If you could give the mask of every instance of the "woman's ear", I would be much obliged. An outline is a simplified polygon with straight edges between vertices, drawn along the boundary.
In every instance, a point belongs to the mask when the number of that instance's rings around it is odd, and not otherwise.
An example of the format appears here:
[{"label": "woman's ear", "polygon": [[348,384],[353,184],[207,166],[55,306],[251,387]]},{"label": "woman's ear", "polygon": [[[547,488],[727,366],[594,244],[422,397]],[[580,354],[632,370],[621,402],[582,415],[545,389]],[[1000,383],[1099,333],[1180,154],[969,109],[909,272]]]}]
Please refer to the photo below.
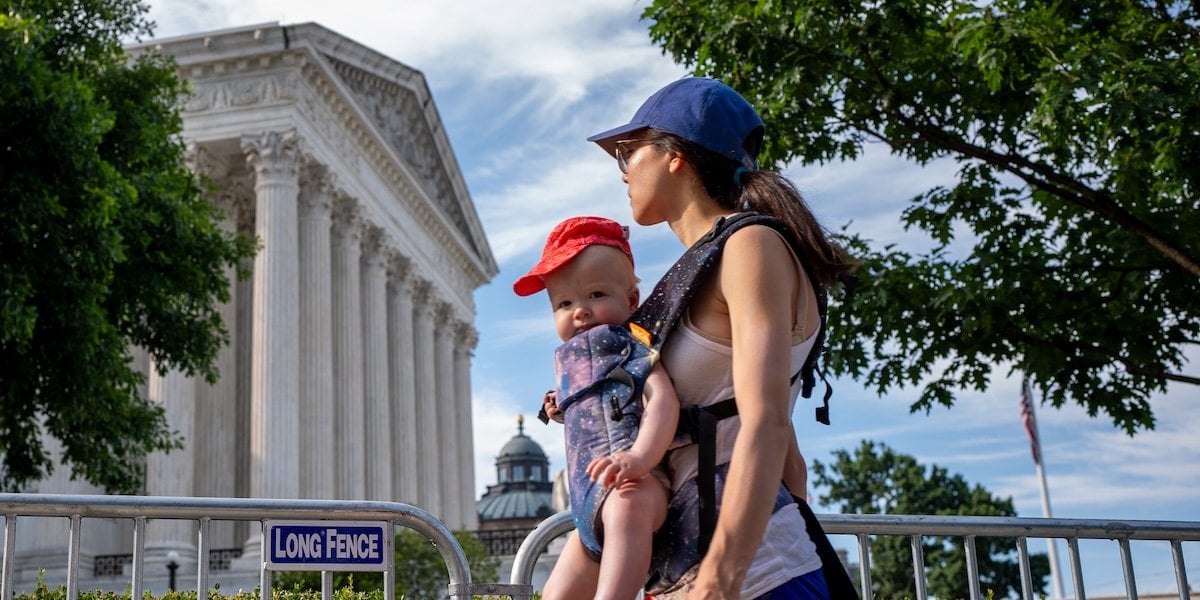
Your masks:
[{"label": "woman's ear", "polygon": [[669,157],[668,168],[669,172],[677,174],[682,171],[687,164],[687,162],[680,153],[672,151]]}]

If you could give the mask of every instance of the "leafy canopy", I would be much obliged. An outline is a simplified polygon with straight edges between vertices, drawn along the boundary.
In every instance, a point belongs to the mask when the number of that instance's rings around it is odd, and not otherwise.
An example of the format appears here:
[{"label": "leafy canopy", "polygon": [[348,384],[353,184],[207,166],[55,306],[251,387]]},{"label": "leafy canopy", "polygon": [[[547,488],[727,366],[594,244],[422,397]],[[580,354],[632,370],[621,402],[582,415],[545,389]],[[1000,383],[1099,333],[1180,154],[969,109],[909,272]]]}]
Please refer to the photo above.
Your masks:
[{"label": "leafy canopy", "polygon": [[842,241],[862,262],[859,287],[833,307],[830,364],[834,372],[862,378],[881,395],[894,387],[923,386],[913,410],[953,404],[955,390],[985,390],[996,364],[1027,373],[1055,407],[1075,401],[1094,416],[1101,411],[1130,433],[1155,424],[1148,398],[1171,381],[1200,384],[1200,377],[1182,372],[1185,352],[1200,339],[1200,43],[1196,3],[962,1],[656,0],[644,11],[653,39],[677,60],[729,83],[758,107],[768,127],[764,162],[814,164],[858,157],[867,143],[885,143],[893,155],[923,164],[942,159],[958,161],[958,181],[914,197],[902,216],[904,228],[918,228],[933,240],[932,250],[918,252],[874,245],[854,235]]},{"label": "leafy canopy", "polygon": [[150,34],[145,6],[133,0],[0,0],[0,142],[0,488],[17,489],[51,472],[54,458],[41,441],[43,431],[61,442],[63,464],[70,464],[73,474],[113,492],[139,492],[145,454],[177,447],[180,441],[165,421],[163,410],[138,394],[144,377],[132,367],[131,347],[143,347],[162,370],[173,368],[215,379],[214,358],[227,337],[218,309],[229,297],[226,269],[253,255],[252,240],[223,232],[217,225],[219,217],[185,164],[177,102],[185,90],[167,59],[151,55],[130,63],[121,48],[121,38]]},{"label": "leafy canopy", "polygon": [[[951,475],[942,467],[933,464],[927,469],[910,456],[897,453],[887,446],[864,440],[852,455],[844,450],[834,451],[834,463],[827,465],[818,460],[813,461],[814,482],[829,492],[820,496],[820,502],[836,504],[842,513],[1016,517],[1011,498],[999,499],[980,485],[970,486],[960,474]],[[926,536],[922,540],[927,592],[938,598],[963,598],[969,596],[965,545],[961,538]],[[870,543],[872,579],[874,597],[889,598],[911,597],[915,592],[911,543],[907,536],[875,536]],[[976,548],[981,586],[1004,596],[1021,594],[1021,584],[1015,539],[976,538]],[[1043,594],[1050,563],[1045,554],[1030,554],[1030,564],[1034,593]]]}]

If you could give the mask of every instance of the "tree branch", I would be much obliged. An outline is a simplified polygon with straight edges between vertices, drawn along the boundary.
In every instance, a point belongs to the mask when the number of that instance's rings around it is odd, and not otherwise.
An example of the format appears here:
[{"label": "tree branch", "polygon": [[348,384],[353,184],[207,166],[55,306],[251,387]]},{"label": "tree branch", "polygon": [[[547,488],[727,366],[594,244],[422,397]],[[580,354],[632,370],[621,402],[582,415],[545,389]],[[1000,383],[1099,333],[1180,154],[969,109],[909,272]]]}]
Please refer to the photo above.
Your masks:
[{"label": "tree branch", "polygon": [[1121,364],[1127,373],[1157,379],[1200,385],[1200,377],[1173,373],[1149,368],[1133,363],[1118,352],[1111,352],[1097,345],[1077,343],[1061,339],[1049,339],[1034,337],[1019,329],[1013,329],[1013,335],[1020,341],[1026,344],[1061,350],[1078,350],[1097,358]]},{"label": "tree branch", "polygon": [[1141,375],[1196,385],[1200,385],[1200,377],[1177,374],[1157,372],[1134,366],[1122,360],[1126,367],[1126,371],[1135,375]]},{"label": "tree branch", "polygon": [[942,130],[920,124],[896,112],[895,116],[915,131],[938,146],[999,167],[1023,180],[1028,184],[1051,193],[1067,202],[1094,213],[1140,237],[1165,256],[1191,274],[1200,276],[1200,262],[1180,247],[1115,202],[1109,195],[1092,189],[1081,183],[1022,157],[999,153],[987,148],[975,145]]},{"label": "tree branch", "polygon": [[[904,114],[900,107],[885,104],[883,111],[892,115],[898,122],[936,146],[994,165],[1018,177],[1032,187],[1044,190],[1068,202],[1100,216],[1138,236],[1173,262],[1191,274],[1200,277],[1200,261],[1118,204],[1110,195],[1094,189],[1047,166],[1018,155],[1000,153],[988,148],[973,144],[934,125],[927,124],[927,119],[918,120]],[[860,43],[863,60],[879,85],[889,92],[893,91],[891,81],[879,70],[869,49]],[[909,105],[918,115],[922,114],[921,107],[906,100],[905,104]],[[870,132],[870,128],[860,124],[861,129]]]}]

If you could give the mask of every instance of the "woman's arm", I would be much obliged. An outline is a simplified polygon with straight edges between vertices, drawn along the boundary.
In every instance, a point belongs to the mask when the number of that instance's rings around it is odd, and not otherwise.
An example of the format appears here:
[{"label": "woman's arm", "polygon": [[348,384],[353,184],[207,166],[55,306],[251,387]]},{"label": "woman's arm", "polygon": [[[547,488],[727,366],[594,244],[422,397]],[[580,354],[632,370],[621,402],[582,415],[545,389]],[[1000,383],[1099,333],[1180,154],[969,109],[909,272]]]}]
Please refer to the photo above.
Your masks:
[{"label": "woman's arm", "polygon": [[647,377],[644,387],[644,399],[645,405],[637,436],[631,448],[626,452],[620,452],[597,458],[587,468],[592,479],[606,485],[615,485],[623,481],[643,476],[660,463],[675,434],[680,410],[679,402],[670,378],[661,363],[656,363]]},{"label": "woman's arm", "polygon": [[[702,561],[690,599],[738,598],[749,566],[758,549],[776,497],[790,446],[796,442],[790,421],[789,388],[791,331],[798,275],[784,242],[772,231],[754,225],[732,235],[726,243],[718,276],[719,294],[727,304],[733,355],[733,382],[742,427],[734,445],[722,499],[722,507],[708,553]],[[706,307],[718,306],[710,301]]]}]

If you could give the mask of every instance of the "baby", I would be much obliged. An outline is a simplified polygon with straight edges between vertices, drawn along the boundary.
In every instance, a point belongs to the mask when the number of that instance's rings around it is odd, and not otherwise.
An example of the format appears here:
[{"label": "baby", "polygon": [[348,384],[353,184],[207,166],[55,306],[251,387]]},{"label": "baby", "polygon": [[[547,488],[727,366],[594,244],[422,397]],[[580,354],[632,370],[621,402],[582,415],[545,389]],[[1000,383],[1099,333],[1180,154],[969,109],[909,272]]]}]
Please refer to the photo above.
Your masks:
[{"label": "baby", "polygon": [[645,582],[649,570],[653,534],[666,517],[668,482],[658,466],[674,436],[680,408],[671,382],[657,357],[625,322],[637,307],[640,298],[626,230],[616,222],[598,217],[574,217],[561,222],[551,231],[538,264],[513,284],[514,292],[525,297],[545,289],[550,299],[557,334],[565,342],[555,353],[558,389],[545,398],[547,415],[564,421],[568,455],[567,468],[576,533],[569,539],[545,586],[543,599],[590,597],[621,600],[633,598]]}]

